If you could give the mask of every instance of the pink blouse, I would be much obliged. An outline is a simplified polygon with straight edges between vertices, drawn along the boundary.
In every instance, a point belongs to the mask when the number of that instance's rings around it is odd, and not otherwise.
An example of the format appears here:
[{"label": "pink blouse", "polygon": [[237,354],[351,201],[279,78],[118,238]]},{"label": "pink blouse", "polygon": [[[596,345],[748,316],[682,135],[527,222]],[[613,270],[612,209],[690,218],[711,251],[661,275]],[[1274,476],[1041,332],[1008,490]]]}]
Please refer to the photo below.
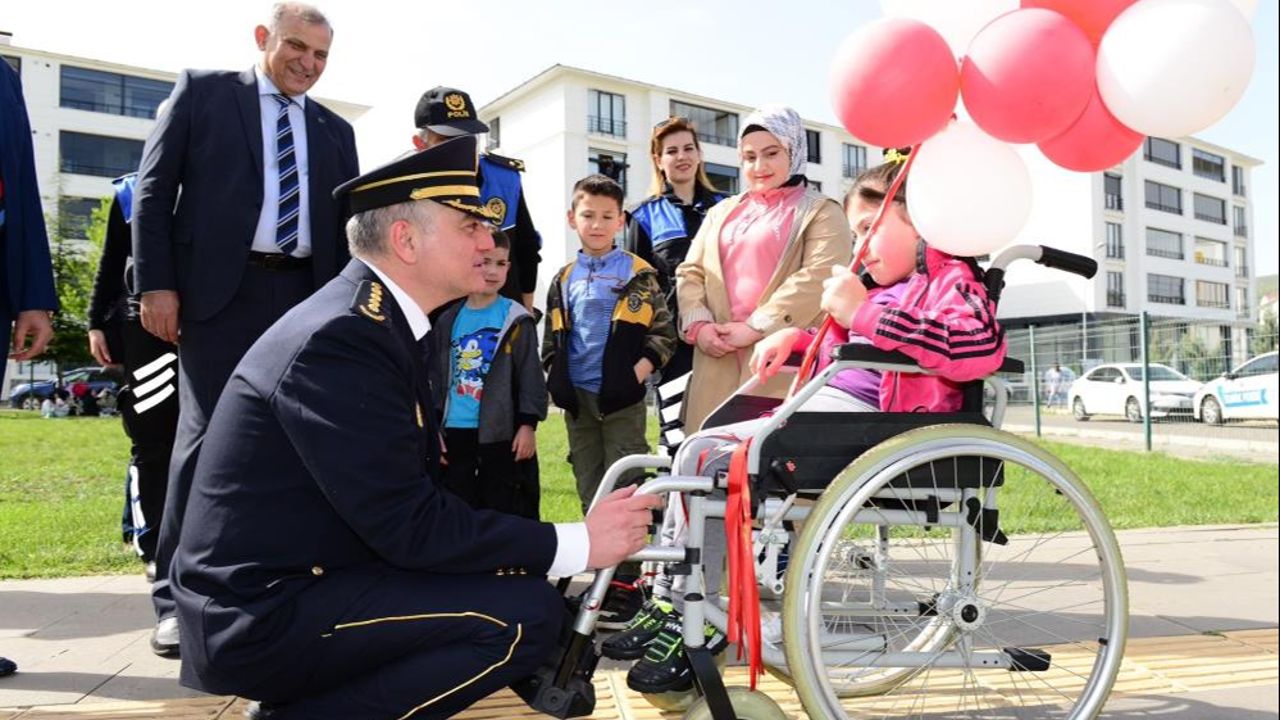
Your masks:
[{"label": "pink blouse", "polygon": [[759,305],[763,291],[776,269],[790,236],[797,209],[805,193],[805,186],[801,185],[747,193],[725,221],[720,231],[719,250],[724,281],[728,292],[733,321],[745,321]]}]

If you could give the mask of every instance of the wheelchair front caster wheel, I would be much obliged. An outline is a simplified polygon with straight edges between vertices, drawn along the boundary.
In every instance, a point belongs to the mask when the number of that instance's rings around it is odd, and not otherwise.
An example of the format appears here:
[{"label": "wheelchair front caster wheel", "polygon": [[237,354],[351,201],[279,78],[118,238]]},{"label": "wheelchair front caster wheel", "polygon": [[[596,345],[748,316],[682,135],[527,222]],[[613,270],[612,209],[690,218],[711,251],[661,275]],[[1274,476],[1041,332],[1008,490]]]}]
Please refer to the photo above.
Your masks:
[{"label": "wheelchair front caster wheel", "polygon": [[[761,692],[742,687],[734,686],[726,689],[737,720],[787,720],[788,716],[773,699]],[[705,698],[699,698],[684,716],[684,720],[712,720],[712,713]]]},{"label": "wheelchair front caster wheel", "polygon": [[641,697],[653,707],[665,713],[672,712],[683,712],[690,709],[698,698],[697,692],[693,687],[686,690],[660,693],[642,693]]}]

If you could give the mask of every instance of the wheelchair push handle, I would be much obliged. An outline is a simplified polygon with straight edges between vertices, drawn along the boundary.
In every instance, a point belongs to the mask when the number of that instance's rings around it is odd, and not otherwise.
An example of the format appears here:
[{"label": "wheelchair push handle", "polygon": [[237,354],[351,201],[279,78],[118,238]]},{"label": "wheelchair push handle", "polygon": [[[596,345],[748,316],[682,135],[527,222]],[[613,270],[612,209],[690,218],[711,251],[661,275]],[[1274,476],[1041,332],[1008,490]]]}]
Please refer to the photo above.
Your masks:
[{"label": "wheelchair push handle", "polygon": [[1076,274],[1088,279],[1093,278],[1097,271],[1098,265],[1095,259],[1041,245],[1040,257],[1035,261],[1044,266]]}]

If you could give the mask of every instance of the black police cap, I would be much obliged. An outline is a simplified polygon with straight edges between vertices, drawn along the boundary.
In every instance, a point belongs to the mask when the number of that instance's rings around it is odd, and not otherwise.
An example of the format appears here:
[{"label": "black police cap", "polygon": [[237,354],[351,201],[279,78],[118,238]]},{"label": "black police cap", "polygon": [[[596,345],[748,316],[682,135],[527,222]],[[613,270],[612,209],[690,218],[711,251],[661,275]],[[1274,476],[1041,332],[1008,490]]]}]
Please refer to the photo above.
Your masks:
[{"label": "black police cap", "polygon": [[425,92],[418,102],[414,115],[416,127],[428,129],[438,134],[450,136],[485,133],[489,131],[488,125],[478,119],[475,107],[467,93],[457,89],[442,86],[438,86]]},{"label": "black police cap", "polygon": [[481,203],[477,175],[478,162],[476,137],[468,136],[450,140],[428,149],[405,156],[346,182],[333,191],[334,199],[345,203],[352,214],[410,201],[431,200],[492,222],[499,219]]}]

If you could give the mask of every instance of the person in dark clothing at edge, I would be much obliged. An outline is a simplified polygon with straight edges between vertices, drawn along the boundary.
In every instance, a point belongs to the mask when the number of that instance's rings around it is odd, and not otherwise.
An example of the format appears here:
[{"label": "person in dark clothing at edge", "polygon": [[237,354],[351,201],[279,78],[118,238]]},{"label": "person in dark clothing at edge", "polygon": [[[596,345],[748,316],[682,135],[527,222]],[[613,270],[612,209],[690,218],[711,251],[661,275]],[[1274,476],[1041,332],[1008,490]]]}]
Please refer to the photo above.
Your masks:
[{"label": "person in dark clothing at edge", "polygon": [[125,541],[131,544],[146,567],[149,580],[154,581],[156,544],[166,495],[169,462],[174,443],[178,421],[177,346],[149,333],[141,324],[140,299],[133,277],[131,229],[134,190],[137,177],[136,172],[114,180],[105,238],[90,300],[88,341],[91,355],[104,367],[123,367],[124,384],[116,397],[125,432],[132,443],[127,471],[124,518]]},{"label": "person in dark clothing at edge", "polygon": [[[499,294],[523,304],[534,316],[535,322],[541,320],[541,313],[534,308],[538,266],[540,262],[541,237],[535,228],[524,198],[521,174],[526,168],[522,161],[486,152],[479,155],[479,178],[482,204],[498,219],[497,225],[511,241],[509,278]],[[417,131],[413,138],[414,147],[420,151],[462,135],[494,134],[489,125],[479,120],[475,107],[468,93],[454,88],[438,86],[425,92],[415,108],[414,120]]]},{"label": "person in dark clothing at edge", "polygon": [[[679,317],[675,288],[675,269],[682,261],[708,210],[725,197],[714,187],[706,174],[702,151],[694,124],[688,118],[673,116],[655,125],[651,133],[650,146],[652,177],[648,196],[628,212],[622,249],[641,257],[658,271],[658,278],[673,317]],[[662,378],[673,379],[692,370],[692,346],[680,341],[673,357],[661,371]]]}]

